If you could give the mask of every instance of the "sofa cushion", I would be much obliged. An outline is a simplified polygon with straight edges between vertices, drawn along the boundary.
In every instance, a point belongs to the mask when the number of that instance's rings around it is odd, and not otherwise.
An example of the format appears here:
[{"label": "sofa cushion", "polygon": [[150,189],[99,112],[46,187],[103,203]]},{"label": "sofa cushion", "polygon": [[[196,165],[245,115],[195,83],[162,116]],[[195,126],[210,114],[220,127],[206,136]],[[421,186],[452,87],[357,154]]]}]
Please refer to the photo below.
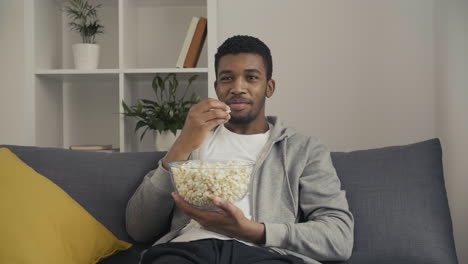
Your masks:
[{"label": "sofa cushion", "polygon": [[331,153],[332,160],[342,184],[342,188],[346,190],[350,209],[355,218],[355,239],[352,257],[347,263],[365,264],[369,263],[447,264],[458,263],[455,251],[451,218],[448,205],[443,173],[441,144],[437,138],[413,144],[349,152],[335,152]]},{"label": "sofa cushion", "polygon": [[104,263],[138,263],[140,251],[149,245],[135,243],[127,234],[125,226],[125,209],[128,201],[146,174],[157,167],[157,163],[165,153],[161,152],[117,153],[105,153],[76,151],[64,149],[22,146],[0,145],[0,147],[7,147],[26,163],[39,173],[48,178],[64,190],[93,216],[120,239],[135,244],[129,250],[119,253],[101,262]]},{"label": "sofa cushion", "polygon": [[5,213],[0,219],[0,229],[2,235],[0,239],[0,263],[77,263],[94,263],[119,251],[130,248],[131,244],[118,240],[113,234],[94,218],[65,192],[52,182],[32,169],[6,148],[0,148],[0,210]]}]

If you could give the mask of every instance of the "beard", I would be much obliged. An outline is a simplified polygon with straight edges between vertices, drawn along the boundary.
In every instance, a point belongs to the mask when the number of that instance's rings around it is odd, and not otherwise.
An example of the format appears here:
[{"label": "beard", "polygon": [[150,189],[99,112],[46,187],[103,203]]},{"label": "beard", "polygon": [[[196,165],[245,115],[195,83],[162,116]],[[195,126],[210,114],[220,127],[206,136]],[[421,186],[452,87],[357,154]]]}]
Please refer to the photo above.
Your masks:
[{"label": "beard", "polygon": [[259,108],[257,108],[255,112],[254,112],[253,108],[251,111],[244,115],[240,116],[235,116],[231,115],[231,117],[229,121],[229,123],[240,125],[245,125],[250,123],[255,120],[258,116],[260,112],[260,108],[261,110],[264,105],[266,100],[266,97],[263,97],[262,101],[258,102],[260,103]]},{"label": "beard", "polygon": [[240,124],[242,125],[251,123],[256,117],[249,113],[250,114],[248,114],[244,116],[237,117],[231,116],[229,122],[233,124]]}]

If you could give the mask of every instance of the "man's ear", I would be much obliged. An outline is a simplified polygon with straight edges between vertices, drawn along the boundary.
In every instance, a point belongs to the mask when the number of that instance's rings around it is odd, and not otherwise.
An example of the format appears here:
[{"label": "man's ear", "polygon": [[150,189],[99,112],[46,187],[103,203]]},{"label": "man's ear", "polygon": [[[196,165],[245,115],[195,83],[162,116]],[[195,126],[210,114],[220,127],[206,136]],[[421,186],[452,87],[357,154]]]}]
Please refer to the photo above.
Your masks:
[{"label": "man's ear", "polygon": [[275,88],[275,81],[272,79],[271,79],[267,82],[266,93],[266,97],[269,98],[274,94]]},{"label": "man's ear", "polygon": [[217,89],[217,81],[215,80],[213,84],[215,85],[213,87],[218,98],[219,98],[218,92]]}]

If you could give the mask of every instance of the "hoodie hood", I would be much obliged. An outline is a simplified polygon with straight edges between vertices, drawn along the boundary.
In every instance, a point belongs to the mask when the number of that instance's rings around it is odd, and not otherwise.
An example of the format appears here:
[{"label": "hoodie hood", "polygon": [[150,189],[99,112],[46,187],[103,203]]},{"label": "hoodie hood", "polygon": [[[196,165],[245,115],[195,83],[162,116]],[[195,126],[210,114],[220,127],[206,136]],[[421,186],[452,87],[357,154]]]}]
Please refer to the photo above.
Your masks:
[{"label": "hoodie hood", "polygon": [[272,124],[271,132],[269,141],[279,141],[285,138],[290,137],[297,133],[295,129],[290,127],[286,127],[280,119],[276,116],[267,116],[266,118],[269,123]]}]

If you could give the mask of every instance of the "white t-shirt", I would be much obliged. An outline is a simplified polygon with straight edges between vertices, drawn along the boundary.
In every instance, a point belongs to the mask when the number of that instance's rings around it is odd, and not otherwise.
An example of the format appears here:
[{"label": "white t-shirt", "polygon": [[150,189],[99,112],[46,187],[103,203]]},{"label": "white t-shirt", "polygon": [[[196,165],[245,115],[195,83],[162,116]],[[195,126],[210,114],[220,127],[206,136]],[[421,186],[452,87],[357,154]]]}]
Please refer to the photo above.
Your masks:
[{"label": "white t-shirt", "polygon": [[[213,132],[211,132],[200,147],[200,159],[236,159],[247,160],[256,162],[259,154],[261,150],[268,140],[270,133],[270,128],[267,132],[260,134],[245,135],[232,132],[222,125],[221,125]],[[184,242],[209,238],[214,238],[224,240],[228,240],[232,238],[213,232],[209,231],[202,227],[199,223],[192,219],[188,225],[181,230],[177,237],[176,237],[170,242]],[[249,191],[242,200],[241,200],[233,204],[242,210],[246,218],[251,219],[251,212],[250,203],[251,195]],[[243,242],[246,243],[251,245],[251,243]]]}]

